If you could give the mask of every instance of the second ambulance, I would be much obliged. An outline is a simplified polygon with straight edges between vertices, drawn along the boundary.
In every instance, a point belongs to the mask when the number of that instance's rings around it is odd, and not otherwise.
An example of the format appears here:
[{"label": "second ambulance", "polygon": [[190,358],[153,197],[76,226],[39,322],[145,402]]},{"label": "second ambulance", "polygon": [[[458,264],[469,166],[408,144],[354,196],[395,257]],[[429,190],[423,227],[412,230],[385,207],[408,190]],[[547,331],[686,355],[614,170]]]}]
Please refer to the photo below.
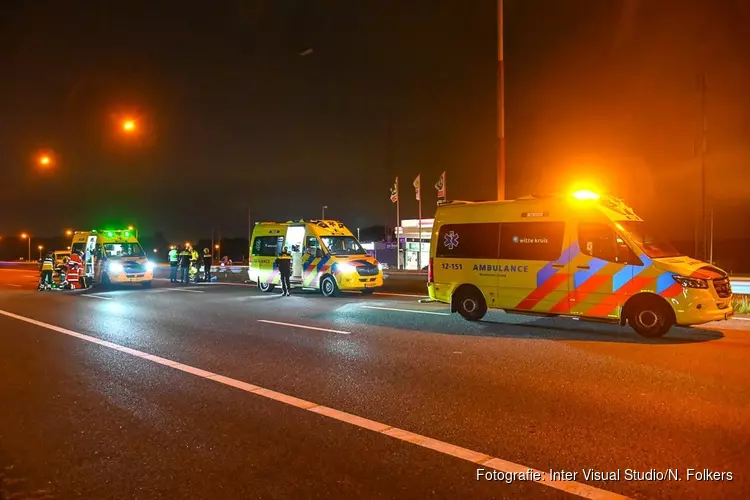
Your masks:
[{"label": "second ambulance", "polygon": [[87,283],[107,286],[114,284],[139,284],[144,287],[148,287],[152,284],[154,269],[153,263],[149,261],[133,230],[92,230],[90,231],[76,231],[73,236],[71,248],[71,252],[81,251],[83,255],[84,275]]},{"label": "second ambulance", "polygon": [[732,293],[727,273],[716,267],[683,255],[652,230],[622,200],[588,191],[578,191],[570,195],[532,196],[504,202],[449,202],[438,207],[433,228],[428,276],[428,291],[431,299],[451,304],[451,309],[470,320],[480,320],[490,307],[516,313],[546,316],[570,316],[585,320],[627,324],[644,337],[661,337],[674,325],[687,326],[728,319],[733,316]]}]

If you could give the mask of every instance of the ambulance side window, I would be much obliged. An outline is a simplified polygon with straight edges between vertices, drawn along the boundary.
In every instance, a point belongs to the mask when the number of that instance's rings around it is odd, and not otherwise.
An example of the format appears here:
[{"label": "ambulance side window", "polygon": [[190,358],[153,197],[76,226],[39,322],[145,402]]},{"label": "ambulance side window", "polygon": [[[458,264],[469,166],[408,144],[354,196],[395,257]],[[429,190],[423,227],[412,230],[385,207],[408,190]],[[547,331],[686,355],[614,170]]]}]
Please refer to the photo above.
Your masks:
[{"label": "ambulance side window", "polygon": [[497,259],[500,234],[500,223],[469,223],[465,224],[446,224],[439,228],[437,245],[435,256],[439,258],[491,259]]},{"label": "ambulance side window", "polygon": [[283,244],[283,237],[279,236],[262,236],[260,237],[256,237],[253,242],[253,248],[252,252],[254,256],[264,256],[268,257],[275,256],[281,251]]},{"label": "ambulance side window", "polygon": [[616,237],[614,230],[610,227],[604,224],[598,223],[579,223],[578,228],[578,237],[580,250],[582,254],[610,262],[616,262],[616,249],[615,245]]},{"label": "ambulance side window", "polygon": [[322,249],[320,243],[317,238],[318,237],[312,236],[308,236],[306,240],[306,252],[310,255],[316,257],[322,257]]}]

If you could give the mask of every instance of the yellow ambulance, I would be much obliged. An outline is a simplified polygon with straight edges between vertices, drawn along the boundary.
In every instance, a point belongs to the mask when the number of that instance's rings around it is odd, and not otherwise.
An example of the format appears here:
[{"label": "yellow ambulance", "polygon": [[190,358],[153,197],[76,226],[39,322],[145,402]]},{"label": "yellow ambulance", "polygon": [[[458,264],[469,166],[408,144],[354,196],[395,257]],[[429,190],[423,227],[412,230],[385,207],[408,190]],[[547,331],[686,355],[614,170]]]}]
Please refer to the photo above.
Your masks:
[{"label": "yellow ambulance", "polygon": [[83,255],[84,269],[83,275],[89,284],[100,284],[104,286],[115,284],[139,284],[144,287],[151,287],[154,271],[154,264],[147,259],[146,255],[137,238],[134,230],[126,229],[124,230],[102,230],[76,231],[73,235],[71,247],[71,252],[81,251]]},{"label": "yellow ambulance", "polygon": [[325,297],[335,296],[341,291],[360,291],[366,294],[372,293],[383,285],[382,267],[374,257],[368,255],[351,232],[343,223],[333,220],[301,220],[285,222],[260,222],[255,224],[250,245],[249,279],[257,283],[261,291],[270,292],[281,283],[275,262],[278,255],[286,245],[292,257],[292,275],[290,281],[293,286],[320,290]]},{"label": "yellow ambulance", "polygon": [[723,270],[683,255],[657,234],[620,199],[587,191],[577,191],[569,195],[529,196],[512,201],[492,202],[448,202],[438,207],[434,223],[428,272],[428,291],[431,298],[451,305],[451,310],[470,320],[480,320],[491,307],[509,312],[547,316],[568,316],[586,320],[628,324],[643,337],[661,337],[674,325],[687,326],[728,319],[733,316],[732,293],[728,276]]}]

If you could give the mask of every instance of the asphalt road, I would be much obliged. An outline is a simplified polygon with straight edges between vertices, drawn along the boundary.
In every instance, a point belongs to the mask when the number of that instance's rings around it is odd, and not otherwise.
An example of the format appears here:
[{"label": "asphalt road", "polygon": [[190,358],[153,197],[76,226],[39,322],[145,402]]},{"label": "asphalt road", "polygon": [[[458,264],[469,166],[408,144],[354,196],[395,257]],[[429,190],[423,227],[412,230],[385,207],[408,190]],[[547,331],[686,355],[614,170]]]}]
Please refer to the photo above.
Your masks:
[{"label": "asphalt road", "polygon": [[[428,498],[616,498],[616,494],[640,498],[745,498],[750,497],[750,321],[735,320],[698,329],[677,329],[656,342],[642,339],[624,327],[490,313],[486,321],[471,324],[449,314],[442,304],[422,304],[413,296],[348,294],[331,300],[311,292],[295,291],[291,297],[263,294],[253,287],[223,284],[177,287],[161,281],[152,289],[129,288],[75,292],[35,292],[36,273],[0,269],[0,498]],[[477,481],[477,469],[502,470],[576,471],[575,481]],[[677,469],[680,481],[627,480],[628,469],[641,472]],[[688,469],[732,472],[732,480],[712,481],[688,480]],[[620,480],[596,481],[583,477],[583,470],[620,471]]]}]

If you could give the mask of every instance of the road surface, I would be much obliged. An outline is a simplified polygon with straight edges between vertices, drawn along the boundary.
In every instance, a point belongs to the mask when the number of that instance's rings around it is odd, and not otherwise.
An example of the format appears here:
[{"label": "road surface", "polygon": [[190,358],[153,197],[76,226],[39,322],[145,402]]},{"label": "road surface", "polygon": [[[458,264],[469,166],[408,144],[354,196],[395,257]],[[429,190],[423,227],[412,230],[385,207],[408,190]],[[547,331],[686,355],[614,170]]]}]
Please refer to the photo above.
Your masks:
[{"label": "road surface", "polygon": [[[0,270],[0,456],[0,498],[479,498],[747,498],[750,494],[750,322],[735,320],[701,329],[676,329],[663,339],[648,341],[623,328],[559,319],[544,319],[491,312],[486,321],[471,324],[447,312],[445,305],[420,303],[412,296],[348,294],[332,300],[304,290],[284,298],[241,285],[215,284],[177,287],[160,280],[153,289],[128,288],[79,292],[35,292],[35,273]],[[538,481],[532,472],[511,482],[477,478],[477,470],[508,472],[533,469],[544,475]],[[663,472],[675,470],[680,480],[635,481],[626,474]],[[583,476],[585,470],[620,472],[620,480],[594,481]],[[688,477],[689,469],[724,473],[723,480],[703,481]],[[551,483],[548,471],[576,473]]]}]

